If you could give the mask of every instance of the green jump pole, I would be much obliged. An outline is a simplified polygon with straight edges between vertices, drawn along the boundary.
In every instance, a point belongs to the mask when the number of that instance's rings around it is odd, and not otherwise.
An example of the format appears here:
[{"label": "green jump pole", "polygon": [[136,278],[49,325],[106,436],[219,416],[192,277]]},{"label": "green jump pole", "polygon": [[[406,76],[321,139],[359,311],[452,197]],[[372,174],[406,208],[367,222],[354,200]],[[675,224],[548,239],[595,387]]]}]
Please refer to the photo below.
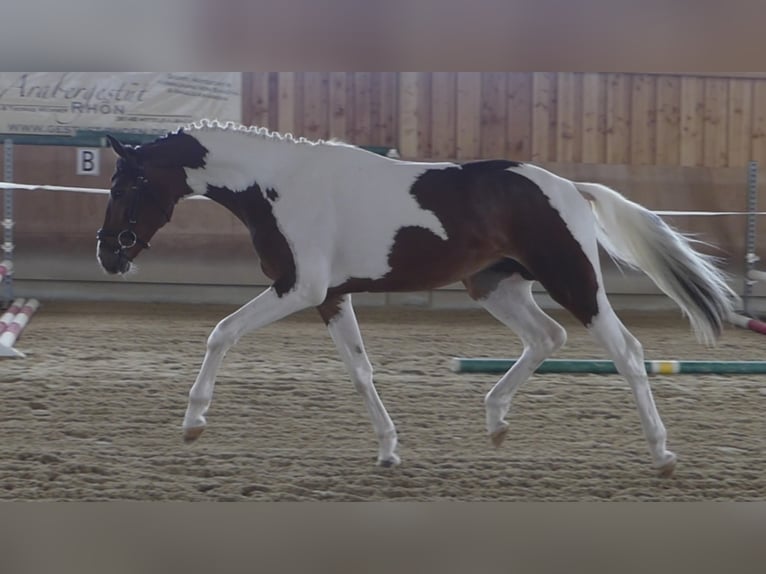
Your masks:
[{"label": "green jump pole", "polygon": [[[647,374],[766,374],[766,361],[703,361],[653,360],[644,362]],[[612,361],[604,360],[584,360],[548,359],[534,372],[539,373],[570,373],[615,374],[617,371]],[[504,373],[514,365],[517,360],[492,358],[461,358],[457,357],[451,359],[451,368],[454,372],[465,373]]]}]

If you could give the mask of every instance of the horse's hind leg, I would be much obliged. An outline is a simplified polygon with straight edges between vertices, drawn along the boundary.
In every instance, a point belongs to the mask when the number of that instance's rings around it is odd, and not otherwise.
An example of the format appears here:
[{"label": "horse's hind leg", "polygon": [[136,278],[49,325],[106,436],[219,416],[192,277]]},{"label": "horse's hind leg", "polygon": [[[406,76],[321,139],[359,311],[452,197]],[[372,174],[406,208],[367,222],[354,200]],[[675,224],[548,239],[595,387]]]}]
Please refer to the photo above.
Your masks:
[{"label": "horse's hind leg", "polygon": [[[642,345],[624,326],[616,315],[606,296],[600,271],[589,263],[592,268],[571,266],[565,274],[541,265],[538,269],[533,268],[536,277],[552,297],[580,320],[607,352],[613,361],[617,370],[627,381],[632,389],[644,433],[656,468],[661,476],[671,475],[675,466],[676,456],[666,448],[666,431],[655,405],[645,369]],[[597,261],[597,255],[593,255],[590,261]],[[592,251],[596,250],[594,241]]]},{"label": "horse's hind leg", "polygon": [[363,399],[379,442],[378,464],[382,466],[390,466],[398,464],[400,459],[396,453],[397,437],[395,427],[374,386],[372,366],[365,351],[362,339],[349,294],[330,298],[317,308],[326,324],[340,356],[349,372],[355,387]]},{"label": "horse's hind leg", "polygon": [[612,358],[618,371],[626,378],[633,392],[643,430],[653,459],[653,463],[660,476],[669,476],[673,473],[676,462],[676,454],[666,449],[667,433],[656,407],[652,394],[645,368],[642,344],[629,332],[616,315],[601,289],[598,298],[599,312],[593,319],[588,328],[598,342],[602,344]]},{"label": "horse's hind leg", "polygon": [[508,430],[508,424],[505,420],[515,393],[545,359],[560,348],[566,342],[566,332],[563,327],[542,311],[534,301],[531,291],[532,281],[526,280],[519,274],[510,274],[490,268],[464,280],[469,294],[496,318],[515,332],[522,340],[524,348],[520,358],[513,366],[493,387],[485,397],[486,418],[487,428],[494,446],[500,446]]}]

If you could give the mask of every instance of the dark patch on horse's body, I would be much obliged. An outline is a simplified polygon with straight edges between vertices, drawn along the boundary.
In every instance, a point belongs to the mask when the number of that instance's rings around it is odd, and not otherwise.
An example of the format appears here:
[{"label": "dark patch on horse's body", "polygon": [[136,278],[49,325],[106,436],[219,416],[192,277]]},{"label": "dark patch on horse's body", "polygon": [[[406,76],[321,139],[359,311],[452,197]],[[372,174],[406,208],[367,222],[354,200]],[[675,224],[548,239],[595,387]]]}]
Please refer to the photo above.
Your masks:
[{"label": "dark patch on horse's body", "polygon": [[208,186],[206,195],[229,210],[244,223],[250,232],[253,245],[259,256],[264,274],[274,281],[273,288],[280,297],[294,288],[296,281],[296,266],[292,250],[284,235],[279,228],[270,203],[266,198],[257,183],[253,183],[248,189],[235,192],[227,188]]},{"label": "dark patch on horse's body", "polygon": [[515,260],[511,259],[504,259],[491,266],[480,271],[462,280],[470,297],[475,300],[479,301],[485,299],[495,291],[500,282],[516,274],[529,281],[534,280],[534,278],[528,270]]},{"label": "dark patch on horse's body", "polygon": [[489,159],[487,160],[479,160],[466,162],[460,165],[461,169],[470,171],[475,170],[479,170],[487,172],[491,171],[506,170],[512,168],[522,167],[524,164],[521,162],[511,160],[497,159]]},{"label": "dark patch on horse's body", "polygon": [[184,167],[196,169],[205,167],[208,150],[194,137],[180,130],[178,132],[172,133],[137,148],[138,158],[152,163],[158,167]]},{"label": "dark patch on horse's body", "polygon": [[316,308],[325,324],[328,325],[332,320],[335,317],[339,314],[341,305],[346,295],[335,295],[326,297],[325,301]]},{"label": "dark patch on horse's body", "polygon": [[501,159],[468,163],[460,167],[427,170],[412,184],[411,193],[422,208],[434,213],[446,231],[446,240],[421,227],[409,226],[398,230],[389,257],[390,271],[380,279],[352,278],[329,290],[329,294],[363,291],[375,292],[429,290],[462,280],[491,267],[502,277],[517,272],[526,278],[539,280],[552,297],[587,325],[598,312],[596,274],[591,263],[559,214],[540,187],[527,177],[507,169],[521,164]]},{"label": "dark patch on horse's body", "polygon": [[270,187],[266,189],[266,196],[270,201],[274,202],[279,198],[279,194],[278,193],[275,189]]},{"label": "dark patch on horse's body", "polygon": [[524,266],[514,259],[506,258],[485,269],[487,271],[508,276],[515,274],[520,274],[525,280],[534,280],[535,278]]}]

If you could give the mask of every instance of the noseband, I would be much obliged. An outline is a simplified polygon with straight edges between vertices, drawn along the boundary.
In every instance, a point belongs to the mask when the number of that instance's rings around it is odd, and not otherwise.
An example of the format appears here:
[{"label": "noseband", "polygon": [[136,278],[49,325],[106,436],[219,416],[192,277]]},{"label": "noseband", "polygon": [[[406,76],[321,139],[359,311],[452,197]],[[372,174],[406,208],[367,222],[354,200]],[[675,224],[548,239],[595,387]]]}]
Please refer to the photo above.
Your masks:
[{"label": "noseband", "polygon": [[126,255],[126,251],[137,244],[148,250],[151,246],[148,242],[140,238],[133,229],[137,221],[137,215],[141,198],[145,198],[150,200],[166,219],[166,223],[170,221],[170,216],[154,195],[149,190],[149,182],[141,172],[137,178],[132,200],[129,207],[128,214],[128,224],[127,228],[117,231],[112,231],[102,228],[97,231],[97,238],[100,242],[106,238],[115,238],[117,242],[117,246],[114,251],[120,258],[124,258],[130,261],[132,259]]}]

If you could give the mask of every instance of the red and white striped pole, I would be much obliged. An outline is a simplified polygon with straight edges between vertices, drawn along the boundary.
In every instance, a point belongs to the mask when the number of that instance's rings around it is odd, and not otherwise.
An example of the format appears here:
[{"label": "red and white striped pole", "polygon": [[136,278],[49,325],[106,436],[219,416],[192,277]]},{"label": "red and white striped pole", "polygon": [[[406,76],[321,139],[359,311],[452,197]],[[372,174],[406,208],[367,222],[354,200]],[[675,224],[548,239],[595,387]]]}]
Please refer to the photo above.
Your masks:
[{"label": "red and white striped pole", "polygon": [[2,316],[0,316],[0,333],[3,333],[12,322],[15,317],[19,312],[23,306],[24,302],[24,298],[19,298],[14,300],[10,306]]},{"label": "red and white striped pole", "polygon": [[735,325],[761,334],[766,334],[766,323],[757,319],[754,319],[740,314],[732,313],[729,317],[729,321]]},{"label": "red and white striped pole", "polygon": [[[742,314],[732,313],[729,318],[730,322],[739,327],[747,329],[762,334],[766,334],[766,322],[761,321]],[[766,272],[752,269],[750,269],[745,276],[752,282],[766,280]],[[757,261],[757,257],[752,259]]]},{"label": "red and white striped pole", "polygon": [[23,305],[11,322],[0,335],[0,345],[10,348],[12,347],[28,323],[31,317],[38,308],[40,304],[38,300],[34,299],[29,299]]},{"label": "red and white striped pole", "polygon": [[12,272],[12,263],[9,259],[4,261],[0,262],[0,283],[8,275]]}]

